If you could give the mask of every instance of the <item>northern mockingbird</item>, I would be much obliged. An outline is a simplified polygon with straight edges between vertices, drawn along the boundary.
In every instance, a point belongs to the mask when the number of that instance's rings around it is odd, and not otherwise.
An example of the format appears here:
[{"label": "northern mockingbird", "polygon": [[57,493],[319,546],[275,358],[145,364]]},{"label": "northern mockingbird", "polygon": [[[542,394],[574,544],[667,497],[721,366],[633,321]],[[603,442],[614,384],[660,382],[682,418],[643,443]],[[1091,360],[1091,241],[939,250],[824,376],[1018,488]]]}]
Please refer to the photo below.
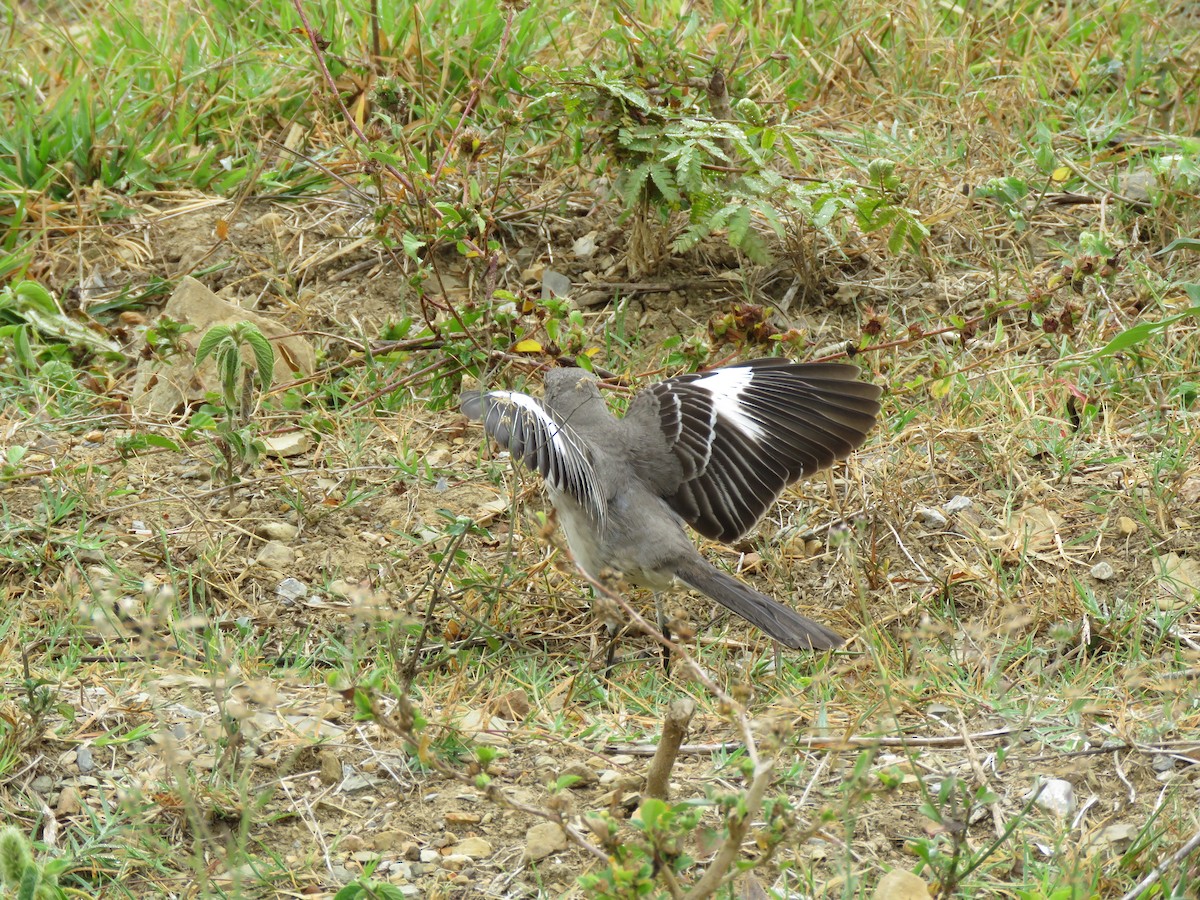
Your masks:
[{"label": "northern mockingbird", "polygon": [[713,566],[701,555],[684,530],[685,522],[703,536],[729,543],[744,535],[766,512],[786,486],[848,456],[865,438],[879,413],[881,388],[858,380],[859,368],[845,364],[797,364],[785,359],[765,358],[662,381],[637,394],[620,420],[609,412],[593,375],[577,367],[547,371],[543,402],[521,392],[498,390],[464,396],[461,409],[515,458],[541,474],[575,560],[594,579],[607,570],[619,571],[630,583],[645,587],[657,595],[676,579],[713,599],[790,648],[829,649],[844,643],[840,635]]}]

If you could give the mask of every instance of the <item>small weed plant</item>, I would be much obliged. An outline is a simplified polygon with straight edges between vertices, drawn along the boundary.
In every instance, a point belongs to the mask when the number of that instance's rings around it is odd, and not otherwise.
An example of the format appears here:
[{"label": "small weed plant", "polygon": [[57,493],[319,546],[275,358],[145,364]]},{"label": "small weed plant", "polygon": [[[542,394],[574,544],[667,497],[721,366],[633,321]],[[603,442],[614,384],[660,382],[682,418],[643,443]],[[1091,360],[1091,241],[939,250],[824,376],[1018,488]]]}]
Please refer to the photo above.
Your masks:
[{"label": "small weed plant", "polygon": [[[274,351],[267,339],[256,326],[248,322],[213,326],[202,338],[196,352],[197,367],[210,356],[214,357],[220,385],[221,406],[216,417],[201,410],[199,423],[193,418],[192,428],[211,424],[216,432],[215,445],[219,458],[213,469],[214,478],[220,477],[230,489],[261,456],[263,446],[253,422],[255,398],[271,386],[274,367]],[[252,366],[243,356],[242,347],[250,348],[253,359]]]}]

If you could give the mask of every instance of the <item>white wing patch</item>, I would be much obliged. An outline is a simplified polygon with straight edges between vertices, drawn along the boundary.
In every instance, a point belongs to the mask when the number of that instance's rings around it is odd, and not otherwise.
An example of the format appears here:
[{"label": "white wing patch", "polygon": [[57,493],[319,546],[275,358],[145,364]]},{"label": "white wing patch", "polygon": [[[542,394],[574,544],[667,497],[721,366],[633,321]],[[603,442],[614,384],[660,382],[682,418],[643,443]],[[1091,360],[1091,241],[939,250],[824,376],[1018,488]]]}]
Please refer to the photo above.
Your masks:
[{"label": "white wing patch", "polygon": [[741,396],[751,383],[755,370],[748,367],[731,367],[713,371],[698,378],[691,383],[691,387],[704,389],[711,395],[714,415],[722,418],[749,438],[757,442],[762,440],[765,435],[764,429],[758,421],[747,414],[740,401]]},{"label": "white wing patch", "polygon": [[552,451],[562,456],[568,456],[570,451],[563,434],[563,429],[545,410],[537,400],[526,394],[514,391],[491,391],[488,395],[520,408],[540,421],[542,427],[550,439]]},{"label": "white wing patch", "polygon": [[499,390],[465,397],[462,405],[463,413],[483,423],[486,431],[524,465],[541,473],[552,490],[570,495],[584,508],[596,523],[603,527],[607,516],[607,500],[600,488],[587,445],[569,426],[559,422],[535,399],[521,392]]}]

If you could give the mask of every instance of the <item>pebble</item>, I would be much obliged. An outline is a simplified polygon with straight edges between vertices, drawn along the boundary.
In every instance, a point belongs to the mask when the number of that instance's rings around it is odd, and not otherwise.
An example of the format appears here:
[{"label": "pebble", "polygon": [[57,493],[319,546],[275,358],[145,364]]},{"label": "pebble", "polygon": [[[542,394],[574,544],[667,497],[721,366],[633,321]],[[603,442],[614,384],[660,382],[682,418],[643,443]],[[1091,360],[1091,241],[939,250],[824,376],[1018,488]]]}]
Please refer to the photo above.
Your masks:
[{"label": "pebble", "polygon": [[1150,764],[1153,770],[1160,773],[1174,771],[1176,767],[1176,761],[1174,757],[1166,754],[1154,754],[1151,758]]},{"label": "pebble", "polygon": [[1106,561],[1100,561],[1091,568],[1090,573],[1093,578],[1100,581],[1107,581],[1112,579],[1116,574],[1112,565]]},{"label": "pebble", "polygon": [[1045,782],[1035,802],[1037,806],[1061,818],[1068,818],[1074,813],[1077,807],[1077,803],[1073,786],[1070,782],[1062,779],[1050,779]]},{"label": "pebble", "polygon": [[971,498],[961,495],[956,495],[943,505],[943,510],[948,514],[954,514],[963,510],[971,508],[973,505]]},{"label": "pebble", "polygon": [[1128,516],[1121,516],[1118,520],[1117,525],[1119,533],[1123,536],[1128,537],[1137,533],[1139,527],[1137,522]]},{"label": "pebble", "polygon": [[266,455],[278,458],[293,457],[307,452],[311,446],[311,439],[307,432],[297,431],[286,434],[264,437],[263,442]]},{"label": "pebble", "polygon": [[338,846],[341,851],[347,853],[353,853],[361,851],[366,847],[365,841],[359,836],[355,834],[347,834],[340,842]]},{"label": "pebble", "polygon": [[576,762],[564,768],[561,773],[561,776],[573,776],[575,780],[568,786],[577,790],[595,785],[599,779],[597,773],[585,764]]},{"label": "pebble", "polygon": [[343,769],[341,761],[333,750],[321,750],[318,756],[319,764],[318,777],[322,784],[329,785],[341,782],[343,777]]},{"label": "pebble", "polygon": [[596,239],[599,231],[593,230],[573,242],[572,249],[575,256],[580,259],[587,259],[595,254],[597,247]]},{"label": "pebble", "polygon": [[942,528],[946,526],[948,519],[941,511],[928,507],[918,507],[915,511],[924,526],[928,528]]},{"label": "pebble", "polygon": [[60,793],[56,807],[56,811],[59,816],[69,816],[78,813],[81,809],[81,803],[78,791],[74,786],[66,786]]},{"label": "pebble", "polygon": [[40,794],[48,794],[53,787],[54,783],[52,778],[47,775],[42,775],[33,779],[30,786],[33,791]]},{"label": "pebble", "polygon": [[523,852],[523,859],[528,862],[537,861],[566,848],[567,842],[565,831],[555,822],[544,822],[531,827],[526,834],[526,845]]},{"label": "pebble", "polygon": [[431,849],[420,850],[419,857],[420,862],[427,864],[437,862],[439,858],[438,851]]},{"label": "pebble", "polygon": [[256,529],[256,534],[267,539],[287,542],[296,538],[299,533],[299,528],[291,523],[280,521],[273,521],[260,524]]},{"label": "pebble", "polygon": [[287,601],[295,601],[304,598],[308,592],[308,587],[302,582],[295,578],[290,577],[281,581],[276,588],[276,595]]},{"label": "pebble", "polygon": [[80,745],[76,751],[76,764],[80,772],[84,774],[90,773],[94,768],[94,760],[92,752],[86,745]]},{"label": "pebble", "polygon": [[526,692],[520,689],[514,689],[494,699],[491,705],[495,715],[502,718],[517,721],[525,719],[531,712],[531,704]]},{"label": "pebble", "polygon": [[570,293],[573,285],[570,278],[553,270],[548,269],[543,273],[542,284],[542,298],[557,297],[567,297]]},{"label": "pebble", "polygon": [[493,851],[492,845],[484,839],[476,837],[469,837],[458,843],[455,847],[456,853],[464,855],[472,859],[484,859],[491,855]]},{"label": "pebble", "polygon": [[881,879],[872,895],[873,900],[930,900],[931,896],[928,887],[920,877],[904,869],[893,869]]},{"label": "pebble", "polygon": [[269,569],[281,571],[294,564],[296,557],[295,551],[281,542],[272,540],[266,543],[261,549],[254,560],[259,565]]}]

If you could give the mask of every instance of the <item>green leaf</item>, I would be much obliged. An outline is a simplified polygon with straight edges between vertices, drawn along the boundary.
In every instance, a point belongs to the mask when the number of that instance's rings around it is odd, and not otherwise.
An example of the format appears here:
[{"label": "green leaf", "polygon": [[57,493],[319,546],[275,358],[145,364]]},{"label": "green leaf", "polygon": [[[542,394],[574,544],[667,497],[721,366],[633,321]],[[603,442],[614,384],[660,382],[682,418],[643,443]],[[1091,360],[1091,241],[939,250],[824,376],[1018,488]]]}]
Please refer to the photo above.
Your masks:
[{"label": "green leaf", "polygon": [[30,864],[24,870],[16,896],[17,900],[35,900],[36,895],[40,880],[40,872],[36,865]]},{"label": "green leaf", "polygon": [[1141,323],[1122,332],[1115,337],[1106,345],[1093,355],[1098,358],[1112,355],[1126,350],[1139,344],[1178,321],[1186,317],[1200,317],[1200,305],[1190,308],[1180,313],[1157,322],[1149,322]]},{"label": "green leaf", "polygon": [[662,800],[654,798],[646,798],[642,803],[638,812],[643,824],[643,830],[648,832],[657,829],[668,811],[667,804]]},{"label": "green leaf", "polygon": [[47,315],[63,315],[53,297],[47,289],[37,282],[25,280],[18,283],[13,287],[13,292],[16,297],[21,300],[24,308],[35,308]]},{"label": "green leaf", "polygon": [[1194,238],[1178,238],[1153,255],[1159,256],[1168,254],[1182,250],[1200,251],[1200,239]]},{"label": "green leaf", "polygon": [[655,186],[666,201],[672,205],[680,204],[681,197],[674,180],[669,169],[660,163],[652,163],[649,168],[649,175]]},{"label": "green leaf", "polygon": [[426,242],[410,232],[405,232],[401,237],[401,243],[405,254],[414,260],[419,260],[419,253],[420,249],[426,246]]},{"label": "green leaf", "polygon": [[220,345],[217,354],[217,366],[225,404],[229,409],[233,409],[237,403],[237,392],[241,360],[241,356],[233,342],[229,341]]},{"label": "green leaf", "polygon": [[632,208],[642,199],[643,189],[650,175],[651,163],[645,163],[640,165],[627,174],[620,186],[622,198],[627,207]]},{"label": "green leaf", "polygon": [[210,328],[202,338],[197,348],[195,362],[197,366],[212,353],[220,342],[231,335],[232,326],[224,323]]},{"label": "green leaf", "polygon": [[272,385],[275,355],[273,347],[270,342],[255,326],[245,332],[244,337],[246,341],[251,347],[256,360],[259,383],[262,390],[267,390]]},{"label": "green leaf", "polygon": [[29,326],[23,324],[16,328],[13,334],[13,344],[14,355],[20,366],[26,371],[35,371],[38,367],[36,357],[32,350],[29,334]]}]

